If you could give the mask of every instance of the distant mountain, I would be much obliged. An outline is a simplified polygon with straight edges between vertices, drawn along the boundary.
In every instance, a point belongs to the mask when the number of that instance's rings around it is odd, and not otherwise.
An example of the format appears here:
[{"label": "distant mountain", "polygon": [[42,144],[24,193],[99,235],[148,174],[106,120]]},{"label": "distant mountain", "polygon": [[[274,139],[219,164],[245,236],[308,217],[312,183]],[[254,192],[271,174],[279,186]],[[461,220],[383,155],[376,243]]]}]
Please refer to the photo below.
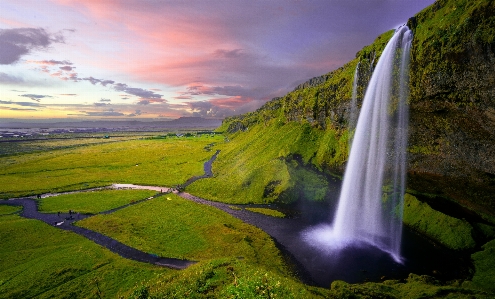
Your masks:
[{"label": "distant mountain", "polygon": [[207,119],[199,117],[182,117],[173,120],[157,121],[135,120],[99,120],[95,121],[87,120],[82,121],[36,122],[31,122],[26,120],[6,121],[5,119],[0,122],[0,128],[176,128],[174,129],[184,128],[213,129],[218,127],[222,124],[222,119]]}]

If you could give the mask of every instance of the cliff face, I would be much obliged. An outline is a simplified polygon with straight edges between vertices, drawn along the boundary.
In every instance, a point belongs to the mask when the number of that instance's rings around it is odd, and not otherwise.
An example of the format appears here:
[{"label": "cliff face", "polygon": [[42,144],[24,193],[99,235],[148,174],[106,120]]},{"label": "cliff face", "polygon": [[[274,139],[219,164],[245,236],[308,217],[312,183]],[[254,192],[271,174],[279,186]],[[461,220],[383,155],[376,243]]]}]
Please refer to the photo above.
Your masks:
[{"label": "cliff face", "polygon": [[[410,70],[410,113],[408,187],[418,192],[445,197],[455,200],[463,206],[484,214],[495,216],[495,125],[495,1],[440,0],[409,20],[408,25],[414,32]],[[326,131],[333,130],[338,137],[347,131],[349,107],[355,70],[359,61],[358,104],[362,101],[367,84],[380,55],[393,32],[389,31],[378,37],[374,43],[364,48],[356,54],[356,58],[337,70],[302,84],[286,96],[272,100],[255,112],[224,120],[223,129],[230,133],[245,130],[252,126],[260,125],[269,126],[275,119],[279,123],[298,122],[310,126],[315,130]],[[332,157],[343,154],[334,149],[321,153],[315,148],[315,155],[325,158],[310,162],[319,168],[342,173],[345,161],[336,162]]]},{"label": "cliff face", "polygon": [[409,21],[410,27],[416,32],[411,57],[410,80],[410,92],[409,181],[409,187],[424,192],[442,195],[454,199],[463,205],[479,211],[488,210],[495,215],[495,113],[495,1],[438,1]]}]

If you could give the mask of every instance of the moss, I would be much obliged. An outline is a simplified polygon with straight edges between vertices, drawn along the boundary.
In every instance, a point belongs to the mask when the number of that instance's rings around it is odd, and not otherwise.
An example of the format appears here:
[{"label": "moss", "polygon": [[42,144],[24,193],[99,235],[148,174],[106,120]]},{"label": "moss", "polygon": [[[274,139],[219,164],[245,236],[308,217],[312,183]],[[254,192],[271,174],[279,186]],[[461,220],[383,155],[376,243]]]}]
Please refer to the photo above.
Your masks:
[{"label": "moss", "polygon": [[271,209],[267,208],[247,208],[245,209],[254,212],[259,213],[270,216],[274,217],[283,218],[285,217],[285,214],[276,210]]},{"label": "moss", "polygon": [[451,217],[433,209],[426,203],[420,202],[417,198],[410,194],[406,194],[404,200],[404,211],[403,220],[404,224],[426,235],[432,239],[444,245],[449,248],[456,250],[464,250],[473,249],[476,244],[471,235],[473,228],[467,221]]},{"label": "moss", "polygon": [[495,272],[495,240],[492,240],[484,245],[482,251],[474,253],[471,257],[475,268],[475,273],[471,281],[464,284],[465,287],[470,287],[490,291],[495,296],[495,286],[494,282]]},{"label": "moss", "polygon": [[330,298],[421,298],[491,298],[490,294],[481,291],[462,288],[459,283],[455,281],[449,284],[443,284],[431,277],[426,275],[422,275],[410,274],[405,282],[394,280],[389,280],[379,283],[349,284],[343,281],[335,281],[331,283]]}]

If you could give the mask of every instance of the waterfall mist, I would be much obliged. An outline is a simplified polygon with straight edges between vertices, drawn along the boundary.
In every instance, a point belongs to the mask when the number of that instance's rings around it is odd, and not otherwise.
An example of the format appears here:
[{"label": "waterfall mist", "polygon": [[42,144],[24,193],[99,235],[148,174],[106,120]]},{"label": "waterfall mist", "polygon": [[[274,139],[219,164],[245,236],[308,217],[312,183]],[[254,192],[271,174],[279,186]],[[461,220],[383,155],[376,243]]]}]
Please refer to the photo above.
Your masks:
[{"label": "waterfall mist", "polygon": [[406,25],[398,28],[382,53],[368,85],[354,133],[349,158],[344,176],[339,202],[332,225],[322,225],[304,233],[304,238],[316,247],[327,250],[365,243],[373,245],[390,254],[395,261],[401,262],[400,248],[401,244],[403,200],[405,189],[406,158],[408,115],[408,69],[409,55],[412,38],[412,33]]}]

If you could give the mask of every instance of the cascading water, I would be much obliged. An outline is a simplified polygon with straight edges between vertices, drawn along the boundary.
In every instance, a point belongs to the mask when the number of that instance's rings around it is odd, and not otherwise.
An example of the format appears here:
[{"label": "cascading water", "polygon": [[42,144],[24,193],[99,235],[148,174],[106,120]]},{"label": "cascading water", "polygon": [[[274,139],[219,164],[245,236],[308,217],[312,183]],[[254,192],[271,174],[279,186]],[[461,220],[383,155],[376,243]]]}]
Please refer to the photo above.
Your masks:
[{"label": "cascading water", "polygon": [[412,33],[406,25],[398,28],[382,53],[368,85],[359,116],[344,177],[339,202],[332,227],[328,226],[321,226],[305,233],[305,239],[318,247],[337,248],[346,246],[350,244],[363,242],[371,244],[390,254],[397,262],[401,262],[400,251],[402,228],[402,215],[405,184],[408,110],[407,102],[408,94],[408,64]]}]

